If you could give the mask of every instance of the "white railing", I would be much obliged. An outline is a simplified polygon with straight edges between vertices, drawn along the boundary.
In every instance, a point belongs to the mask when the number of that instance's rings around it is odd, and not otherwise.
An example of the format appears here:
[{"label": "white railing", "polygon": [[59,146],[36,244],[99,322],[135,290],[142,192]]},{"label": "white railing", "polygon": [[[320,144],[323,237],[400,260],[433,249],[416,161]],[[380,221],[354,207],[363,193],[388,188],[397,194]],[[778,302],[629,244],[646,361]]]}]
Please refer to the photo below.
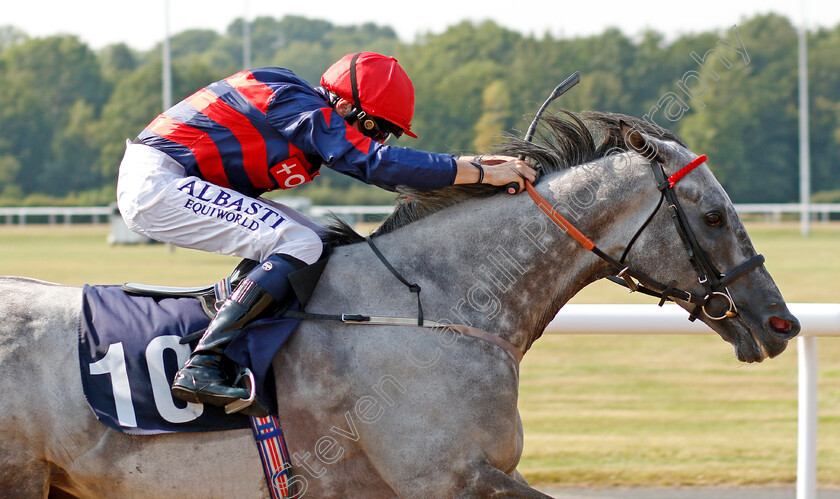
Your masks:
[{"label": "white railing", "polygon": [[[817,336],[840,336],[840,304],[794,303],[789,305],[790,311],[800,320],[802,328],[797,340],[799,381],[798,402],[798,434],[797,499],[816,499],[817,441]],[[656,305],[602,305],[570,304],[563,307],[546,329],[546,333],[563,334],[712,334],[710,329],[699,321],[691,322],[687,320],[687,312],[675,305],[666,305],[660,308]]]},{"label": "white railing", "polygon": [[[802,205],[797,203],[781,203],[777,204],[767,203],[738,203],[734,205],[738,214],[764,214],[767,221],[780,222],[782,214],[798,214],[802,213]],[[813,203],[808,206],[812,218],[816,215],[821,221],[828,222],[831,213],[840,213],[840,203]]]},{"label": "white railing", "polygon": [[372,215],[386,216],[391,214],[394,210],[394,206],[389,205],[387,206],[313,206],[309,208],[308,215],[315,218],[327,216],[330,212],[340,216],[357,216],[362,217]]},{"label": "white railing", "polygon": [[[98,207],[0,207],[0,223],[25,225],[31,217],[46,217],[48,224],[55,224],[60,218],[64,224],[73,224],[73,217],[87,216],[92,223],[107,223],[109,215],[116,214],[115,208],[105,206]],[[314,206],[303,203],[289,203],[289,205],[316,219],[324,217],[331,212],[351,222],[357,222],[367,216],[387,216],[392,212],[394,207],[389,205],[375,206]],[[735,204],[736,211],[742,214],[764,214],[769,221],[779,222],[782,214],[801,214],[801,205],[793,203],[775,204],[759,203],[757,204]],[[840,203],[833,204],[809,204],[809,211],[823,221],[828,221],[831,214],[840,213]],[[285,198],[277,198],[279,202],[284,202]],[[289,198],[289,201],[298,200],[301,198]]]},{"label": "white railing", "polygon": [[[25,225],[33,222],[32,217],[40,217],[39,223],[43,223],[44,218],[48,224],[64,223],[68,225],[75,223],[108,223],[111,216],[119,214],[114,208],[107,206],[100,206],[96,207],[0,207],[0,224],[13,225]],[[343,218],[348,218],[352,221],[359,221],[367,216],[388,216],[393,210],[394,206],[297,206],[290,203],[289,205],[316,219],[326,217],[329,213],[333,213]],[[82,215],[89,218],[83,222],[78,220]],[[283,201],[282,197],[279,201]]]},{"label": "white railing", "polygon": [[11,224],[26,225],[31,217],[46,217],[47,223],[55,225],[60,217],[64,224],[70,225],[74,223],[73,218],[84,216],[92,221],[87,223],[107,223],[110,216],[113,210],[107,206],[100,206],[98,207],[0,207],[0,219],[5,224]]}]

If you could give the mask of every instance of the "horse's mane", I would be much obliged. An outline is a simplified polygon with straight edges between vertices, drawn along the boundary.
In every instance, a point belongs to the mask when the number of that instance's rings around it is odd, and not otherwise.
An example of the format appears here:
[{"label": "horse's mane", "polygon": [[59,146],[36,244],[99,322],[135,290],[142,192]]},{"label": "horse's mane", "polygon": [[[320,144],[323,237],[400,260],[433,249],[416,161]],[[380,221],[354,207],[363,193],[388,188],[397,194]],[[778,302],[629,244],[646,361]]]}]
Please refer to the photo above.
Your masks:
[{"label": "horse's mane", "polygon": [[[510,135],[504,137],[508,140],[500,145],[496,153],[512,156],[522,156],[530,159],[543,175],[569,168],[628,150],[620,131],[620,122],[624,122],[637,130],[655,138],[674,141],[685,146],[677,134],[652,123],[627,115],[616,113],[590,111],[577,114],[564,110],[541,118],[535,139],[532,143]],[[404,189],[400,191],[395,210],[372,235],[385,234],[467,199],[487,197],[499,194],[502,190],[496,186],[470,184],[450,186],[439,190],[427,191]],[[328,244],[339,245],[361,242],[363,238],[348,225],[336,218],[330,225],[323,238]]]}]

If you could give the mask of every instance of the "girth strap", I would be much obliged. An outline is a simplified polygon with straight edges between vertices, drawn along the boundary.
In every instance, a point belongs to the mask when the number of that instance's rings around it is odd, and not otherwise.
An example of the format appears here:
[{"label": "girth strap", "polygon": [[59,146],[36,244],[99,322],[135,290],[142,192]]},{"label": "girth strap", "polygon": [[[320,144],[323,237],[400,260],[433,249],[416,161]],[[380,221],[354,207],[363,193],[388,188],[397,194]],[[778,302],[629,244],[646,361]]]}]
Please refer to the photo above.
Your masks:
[{"label": "girth strap", "polygon": [[417,293],[418,313],[417,319],[404,317],[363,315],[359,314],[326,314],[292,310],[287,310],[282,313],[282,317],[295,318],[306,320],[325,320],[340,321],[347,324],[366,325],[415,326],[429,328],[444,328],[453,330],[465,335],[477,338],[495,344],[511,354],[518,363],[524,357],[524,352],[516,346],[503,338],[473,327],[457,324],[444,323],[433,321],[424,321],[420,293],[421,289],[419,285],[410,283],[393,267],[368,236],[365,239],[375,254],[391,273],[413,293]]},{"label": "girth strap", "polygon": [[[282,317],[295,318],[307,320],[327,320],[340,321],[347,324],[364,325],[419,326],[414,318],[386,316],[372,316],[356,314],[326,314],[303,312],[292,310],[288,310],[283,313]],[[522,350],[503,338],[473,327],[457,324],[451,324],[427,320],[419,327],[430,328],[443,328],[448,329],[495,344],[508,352],[519,362],[524,356]]]}]

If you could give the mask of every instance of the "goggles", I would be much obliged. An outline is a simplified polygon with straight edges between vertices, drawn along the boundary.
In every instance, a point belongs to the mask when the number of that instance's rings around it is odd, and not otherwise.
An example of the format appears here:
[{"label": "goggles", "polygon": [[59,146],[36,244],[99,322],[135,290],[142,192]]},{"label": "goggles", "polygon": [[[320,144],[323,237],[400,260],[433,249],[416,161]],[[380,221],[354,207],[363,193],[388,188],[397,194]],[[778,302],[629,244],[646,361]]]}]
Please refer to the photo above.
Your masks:
[{"label": "goggles", "polygon": [[384,142],[390,135],[394,135],[398,139],[403,135],[404,130],[390,122],[382,118],[374,117],[368,115],[367,119],[362,120],[360,128],[363,134],[375,141]]}]

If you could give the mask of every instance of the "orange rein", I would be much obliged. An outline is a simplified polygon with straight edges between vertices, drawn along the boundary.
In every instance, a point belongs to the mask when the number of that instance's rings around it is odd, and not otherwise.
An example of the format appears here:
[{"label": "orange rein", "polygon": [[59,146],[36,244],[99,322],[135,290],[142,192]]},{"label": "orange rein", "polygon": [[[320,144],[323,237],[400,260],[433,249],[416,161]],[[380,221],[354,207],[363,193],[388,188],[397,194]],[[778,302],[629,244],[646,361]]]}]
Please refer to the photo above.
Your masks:
[{"label": "orange rein", "polygon": [[536,191],[531,182],[526,179],[524,182],[527,191],[531,197],[541,210],[545,213],[559,226],[583,246],[587,250],[592,251],[595,245],[591,240],[584,235],[572,224],[556,210],[552,207],[550,203]]}]

